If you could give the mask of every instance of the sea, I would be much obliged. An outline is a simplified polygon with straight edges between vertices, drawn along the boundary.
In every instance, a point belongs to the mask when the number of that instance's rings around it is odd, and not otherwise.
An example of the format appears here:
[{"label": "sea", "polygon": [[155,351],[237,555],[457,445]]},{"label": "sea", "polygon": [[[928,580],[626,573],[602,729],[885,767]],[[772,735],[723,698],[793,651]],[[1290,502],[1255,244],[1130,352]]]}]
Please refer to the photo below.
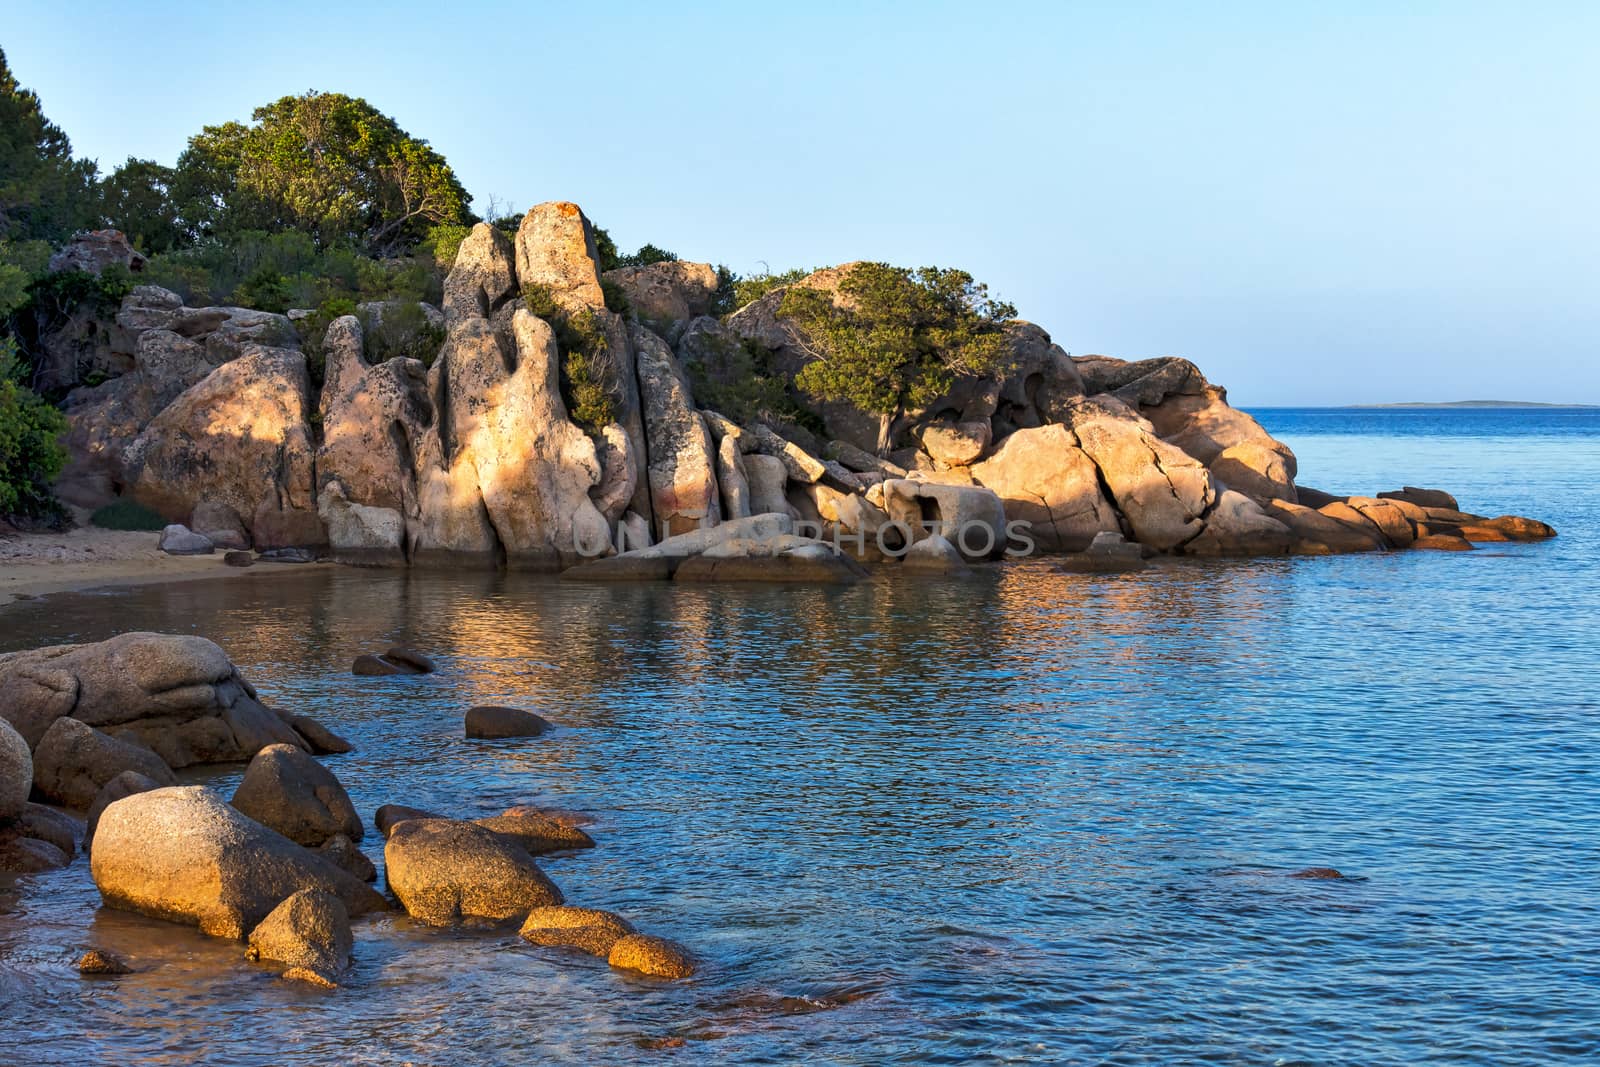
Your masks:
[{"label": "sea", "polygon": [[[631,977],[594,958],[522,943],[514,929],[439,931],[391,914],[356,922],[354,968],[339,990],[312,989],[245,960],[242,945],[101,907],[82,855],[65,870],[0,881],[0,1064],[938,1064],[1541,1065],[1600,1061],[1600,410],[1586,409],[1273,409],[1252,413],[1298,454],[1302,485],[1365,495],[1406,485],[1449,489],[1469,512],[1532,515],[1560,531],[1549,543],[1317,558],[1175,562],[1130,575],[1067,575],[1043,558],[990,566],[969,579],[875,581],[848,588],[603,586],[515,575],[338,571],[57,596],[0,609],[0,650],[100,639],[130,629],[201,634],[219,642],[269,701],[322,719],[357,749],[327,760],[366,817],[388,802],[473,818],[526,802],[581,811],[599,847],[541,861],[571,903],[606,908],[692,949],[701,971],[680,983]],[[524,706],[557,724],[537,740],[467,741],[461,715],[477,703]],[[439,659],[436,675],[353,678],[350,660],[399,640]],[[72,964],[90,946],[123,954],[132,975],[83,978]],[[184,772],[230,797],[241,767]],[[382,867],[382,840],[370,825],[361,847]]]}]

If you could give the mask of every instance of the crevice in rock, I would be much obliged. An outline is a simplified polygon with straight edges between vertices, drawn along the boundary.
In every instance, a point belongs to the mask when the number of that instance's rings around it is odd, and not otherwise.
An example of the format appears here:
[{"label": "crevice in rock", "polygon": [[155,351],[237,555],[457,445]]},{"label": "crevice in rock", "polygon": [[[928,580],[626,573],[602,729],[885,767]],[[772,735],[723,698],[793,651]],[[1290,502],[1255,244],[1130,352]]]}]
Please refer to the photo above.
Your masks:
[{"label": "crevice in rock", "polygon": [[1137,542],[1137,537],[1130,521],[1124,513],[1116,496],[1102,468],[1093,455],[1082,446],[1082,440],[1072,427],[1066,428],[1079,452],[1088,460],[1095,473],[1096,480],[1103,499],[1116,517],[1120,532],[1126,540]]}]

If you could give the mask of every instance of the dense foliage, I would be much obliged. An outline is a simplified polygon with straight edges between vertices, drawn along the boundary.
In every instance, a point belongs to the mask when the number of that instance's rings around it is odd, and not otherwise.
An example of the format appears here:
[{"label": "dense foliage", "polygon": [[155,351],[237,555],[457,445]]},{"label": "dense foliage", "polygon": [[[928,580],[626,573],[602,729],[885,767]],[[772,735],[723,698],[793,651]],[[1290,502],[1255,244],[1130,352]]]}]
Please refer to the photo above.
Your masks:
[{"label": "dense foliage", "polygon": [[91,223],[95,219],[94,189],[95,167],[91,161],[74,160],[69,139],[63,131],[44,116],[36,93],[20,88],[0,50],[0,241],[55,240]]},{"label": "dense foliage", "polygon": [[990,298],[986,287],[961,270],[926,267],[913,270],[880,263],[860,263],[840,283],[837,301],[827,290],[795,286],[786,291],[778,315],[798,328],[799,345],[813,358],[796,378],[796,386],[820,401],[843,401],[880,418],[879,449],[890,448],[895,421],[906,412],[924,407],[948,391],[958,377],[992,374],[1003,370],[1009,352],[1002,325],[1016,314],[1013,306]]},{"label": "dense foliage", "polygon": [[160,514],[132,500],[122,499],[101,507],[93,512],[89,520],[92,525],[108,530],[158,531],[165,527],[166,521]]},{"label": "dense foliage", "polygon": [[562,309],[547,286],[529,283],[521,291],[525,309],[549,323],[554,331],[560,359],[560,388],[571,419],[592,434],[615,420],[618,406],[619,384],[613,378],[605,332],[594,311],[584,309],[574,314]]},{"label": "dense foliage", "polygon": [[0,516],[49,517],[60,510],[51,490],[51,485],[64,464],[66,456],[57,439],[66,429],[66,420],[59,411],[26,388],[19,379],[22,369],[10,339],[0,339]]}]

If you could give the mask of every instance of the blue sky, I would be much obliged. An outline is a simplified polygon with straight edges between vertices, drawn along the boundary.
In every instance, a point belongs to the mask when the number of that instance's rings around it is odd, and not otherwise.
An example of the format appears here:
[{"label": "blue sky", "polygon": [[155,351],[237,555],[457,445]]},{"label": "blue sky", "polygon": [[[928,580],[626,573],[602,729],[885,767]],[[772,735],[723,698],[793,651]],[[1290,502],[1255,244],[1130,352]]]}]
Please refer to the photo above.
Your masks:
[{"label": "blue sky", "polygon": [[0,47],[81,153],[111,167],[131,154],[170,162],[201,125],[246,118],[255,105],[312,88],[361,95],[439,148],[480,202],[490,193],[521,208],[545,199],[574,199],[625,248],[648,242],[747,272],[867,258],[968,268],[1075,354],[1186,355],[1243,405],[1497,398],[1600,403],[1600,4],[1349,3],[739,4],[92,4],[7,0]]}]

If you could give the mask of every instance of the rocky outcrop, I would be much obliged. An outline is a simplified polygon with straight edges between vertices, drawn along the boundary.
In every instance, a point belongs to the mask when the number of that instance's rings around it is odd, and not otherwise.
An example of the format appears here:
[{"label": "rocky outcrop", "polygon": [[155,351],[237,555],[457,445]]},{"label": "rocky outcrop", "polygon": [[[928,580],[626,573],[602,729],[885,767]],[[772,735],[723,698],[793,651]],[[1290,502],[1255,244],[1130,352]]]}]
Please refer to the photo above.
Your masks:
[{"label": "rocky outcrop", "polygon": [[[1162,555],[1223,555],[1403,548],[1434,534],[1474,541],[1550,537],[1542,523],[1461,513],[1449,493],[1411,487],[1369,498],[1338,497],[1297,486],[1297,459],[1187,360],[1071,357],[1037,324],[1005,322],[1003,364],[987,376],[957,375],[943,395],[894,419],[887,454],[878,455],[878,416],[802,395],[794,379],[819,354],[779,310],[795,287],[823,292],[846,310],[853,263],[817,271],[717,320],[717,270],[675,261],[609,271],[602,286],[593,228],[575,204],[551,201],[527,212],[514,239],[483,223],[466,236],[443,288],[442,311],[421,310],[445,340],[429,368],[407,357],[371,365],[362,323],[379,323],[400,305],[374,304],[331,325],[319,342],[327,373],[313,417],[306,371],[291,318],[237,308],[187,308],[171,291],[143,285],[128,295],[113,324],[81,324],[85,348],[66,362],[112,376],[67,396],[69,462],[57,485],[63,500],[86,509],[131,494],[221,547],[292,548],[358,565],[446,564],[557,570],[583,565],[581,578],[673,577],[681,551],[598,566],[585,563],[724,521],[773,513],[816,524],[824,539],[865,537],[849,550],[861,563],[887,564],[899,535],[871,544],[885,527],[905,521],[916,542],[933,514],[941,534],[971,562],[1006,550],[1080,553],[1100,533],[1118,533]],[[612,413],[593,426],[574,423],[562,395],[578,371],[603,388]],[[947,512],[992,511],[982,492],[995,492],[1002,506],[959,539]],[[714,557],[690,566],[684,578],[752,570]],[[980,526],[1000,533],[1011,523],[1023,529],[985,553],[972,540]],[[628,318],[605,306],[606,289],[626,298]],[[698,410],[714,397],[741,418]],[[894,481],[946,489],[885,490]],[[777,568],[801,575],[812,565],[782,562]]]},{"label": "rocky outcrop", "polygon": [[113,228],[81,232],[52,254],[48,262],[48,269],[51,273],[75,271],[98,275],[111,266],[120,267],[135,273],[142,272],[147,263],[147,258],[135,249],[122,232]]},{"label": "rocky outcrop", "polygon": [[330,323],[323,344],[327,366],[319,407],[324,435],[317,453],[318,511],[328,530],[328,540],[336,560],[347,563],[388,565],[405,563],[407,517],[419,515],[414,460],[415,445],[434,417],[426,392],[426,370],[418,360],[398,357],[373,367],[364,359],[362,326],[354,316],[345,316]]},{"label": "rocky outcrop", "polygon": [[443,819],[409,819],[392,826],[384,851],[389,886],[412,917],[431,926],[448,926],[468,921],[499,923],[522,920],[534,907],[563,903],[562,895],[525,850],[504,836],[472,823]]},{"label": "rocky outcrop", "polygon": [[569,421],[559,390],[556,341],[550,325],[519,307],[511,313],[509,352],[488,321],[480,316],[459,316],[451,322],[445,347],[429,378],[438,417],[423,437],[419,455],[419,518],[412,539],[412,558],[502,563],[513,568],[553,570],[606,550],[611,541],[605,520],[589,495],[600,484],[601,471],[593,441]]},{"label": "rocky outcrop", "polygon": [[319,847],[337,834],[358,842],[364,834],[363,824],[344,788],[333,773],[308,754],[290,745],[269,745],[253,757],[230,803],[248,817],[306,847]]},{"label": "rocky outcrop", "polygon": [[632,314],[638,322],[671,342],[676,342],[692,319],[711,314],[717,298],[718,278],[716,269],[708,264],[672,260],[640,266],[617,268],[602,274],[603,281],[615,284],[626,298]]},{"label": "rocky outcrop", "polygon": [[238,359],[224,365],[185,392],[151,421],[130,448],[128,462],[134,498],[173,521],[187,519],[197,501],[205,498],[227,504],[248,523],[257,548],[280,547],[282,525],[262,521],[277,512],[298,512],[316,519],[312,474],[314,454],[308,427],[309,385],[304,357],[296,350],[253,347]]},{"label": "rocky outcrop", "polygon": [[515,243],[516,278],[521,287],[536,286],[543,287],[561,308],[570,313],[604,308],[593,229],[578,205],[568,202],[549,202],[532,207],[521,221]]},{"label": "rocky outcrop", "polygon": [[93,644],[58,646],[0,655],[0,714],[32,745],[37,745],[55,721],[68,716],[107,734],[153,751],[168,767],[181,768],[197,763],[245,760],[270,743],[310,747],[285,718],[259,703],[253,690],[219,647],[204,638],[135,632]]},{"label": "rocky outcrop", "polygon": [[91,873],[107,906],[199,927],[204,934],[242,940],[286,898],[301,890],[322,890],[338,898],[353,917],[384,909],[388,904],[374,890],[321,857],[247,818],[204,787],[172,787],[136,794],[112,803],[101,815],[91,854]]},{"label": "rocky outcrop", "polygon": [[687,380],[668,344],[650,331],[634,323],[629,332],[635,355],[646,438],[649,442],[648,473],[651,501],[658,529],[667,537],[718,524],[721,519],[720,495],[716,477],[717,453],[706,425],[695,409]]},{"label": "rocky outcrop", "polygon": [[971,468],[973,480],[992,491],[1002,500],[1007,518],[1028,523],[1027,534],[1044,552],[1076,552],[1084,550],[1100,532],[1120,532],[1119,514],[1106,495],[1097,465],[1080,447],[1073,430],[1058,424],[1014,431],[987,459]]}]

